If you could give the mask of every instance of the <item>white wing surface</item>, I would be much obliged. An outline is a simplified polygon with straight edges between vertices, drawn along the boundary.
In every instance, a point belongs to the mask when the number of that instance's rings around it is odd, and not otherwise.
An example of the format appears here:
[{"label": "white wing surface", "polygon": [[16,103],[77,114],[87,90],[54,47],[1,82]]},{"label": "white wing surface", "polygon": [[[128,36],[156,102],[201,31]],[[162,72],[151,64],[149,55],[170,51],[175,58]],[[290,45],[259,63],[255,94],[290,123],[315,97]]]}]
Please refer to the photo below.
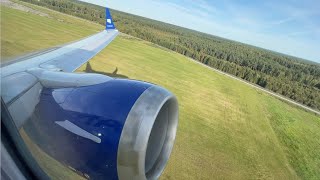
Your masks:
[{"label": "white wing surface", "polygon": [[25,58],[21,61],[5,66],[1,68],[2,78],[12,74],[28,70],[28,69],[33,68],[55,69],[66,72],[73,72],[83,64],[88,61],[108,45],[118,34],[118,30],[114,29],[115,30],[105,30],[101,32],[84,39],[67,45],[45,53],[41,53],[40,55]]}]

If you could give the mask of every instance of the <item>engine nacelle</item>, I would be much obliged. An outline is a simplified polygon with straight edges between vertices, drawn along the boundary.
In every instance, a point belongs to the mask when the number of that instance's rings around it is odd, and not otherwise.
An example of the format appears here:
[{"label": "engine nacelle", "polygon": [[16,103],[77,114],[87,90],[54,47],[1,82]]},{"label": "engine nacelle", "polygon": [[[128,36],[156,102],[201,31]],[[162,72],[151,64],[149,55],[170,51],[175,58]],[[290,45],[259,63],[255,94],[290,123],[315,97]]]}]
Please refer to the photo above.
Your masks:
[{"label": "engine nacelle", "polygon": [[[139,81],[122,79],[114,79],[107,77],[106,81],[79,86],[51,87],[47,85],[43,87],[40,96],[39,102],[35,109],[34,118],[31,118],[34,123],[26,123],[26,128],[31,134],[32,138],[37,139],[37,144],[46,152],[55,159],[62,163],[67,165],[78,171],[88,175],[91,179],[157,179],[163,171],[173,147],[178,123],[178,103],[176,98],[173,94],[161,87],[148,83]],[[47,80],[43,80],[42,85],[46,84]],[[42,73],[43,77],[51,77]],[[98,80],[102,75],[97,75]],[[59,84],[58,80],[53,83]],[[38,78],[42,76],[35,74]]]}]

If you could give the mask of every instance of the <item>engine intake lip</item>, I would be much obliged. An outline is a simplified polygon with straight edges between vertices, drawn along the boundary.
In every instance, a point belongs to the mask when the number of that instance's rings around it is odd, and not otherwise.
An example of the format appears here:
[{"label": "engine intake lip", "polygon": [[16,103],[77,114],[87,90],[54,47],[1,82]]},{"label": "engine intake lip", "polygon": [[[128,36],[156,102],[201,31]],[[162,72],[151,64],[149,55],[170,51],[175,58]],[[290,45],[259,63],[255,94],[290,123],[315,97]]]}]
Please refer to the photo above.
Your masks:
[{"label": "engine intake lip", "polygon": [[118,147],[117,164],[118,177],[122,180],[127,179],[158,179],[163,171],[171,153],[173,147],[177,129],[178,121],[178,103],[176,97],[168,91],[158,86],[152,86],[143,92],[133,106],[128,115],[122,131]]}]

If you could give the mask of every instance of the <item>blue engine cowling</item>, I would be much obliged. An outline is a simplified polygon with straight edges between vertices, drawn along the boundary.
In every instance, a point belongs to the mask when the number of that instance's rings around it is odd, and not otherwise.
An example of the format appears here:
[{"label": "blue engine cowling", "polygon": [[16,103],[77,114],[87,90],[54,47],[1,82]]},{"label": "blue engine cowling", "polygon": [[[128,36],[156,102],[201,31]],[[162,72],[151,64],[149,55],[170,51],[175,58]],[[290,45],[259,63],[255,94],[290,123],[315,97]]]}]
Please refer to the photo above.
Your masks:
[{"label": "blue engine cowling", "polygon": [[31,119],[32,123],[27,123],[24,128],[26,128],[39,147],[55,159],[60,162],[90,177],[90,179],[157,179],[161,174],[167,162],[173,146],[178,122],[178,105],[175,96],[161,87],[148,83],[134,80],[112,79],[105,82],[86,86],[61,88],[44,87],[40,95],[40,101]]}]

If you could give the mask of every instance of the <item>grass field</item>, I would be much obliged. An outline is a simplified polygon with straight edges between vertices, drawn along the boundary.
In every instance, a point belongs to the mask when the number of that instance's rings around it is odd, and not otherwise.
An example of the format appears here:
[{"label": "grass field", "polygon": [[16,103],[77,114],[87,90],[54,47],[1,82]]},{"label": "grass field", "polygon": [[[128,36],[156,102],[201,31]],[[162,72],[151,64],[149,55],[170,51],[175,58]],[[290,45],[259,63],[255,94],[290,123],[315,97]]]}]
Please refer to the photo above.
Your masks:
[{"label": "grass field", "polygon": [[[94,72],[111,73],[117,68],[119,76],[148,81],[161,85],[176,94],[179,101],[180,111],[179,127],[174,150],[162,179],[320,179],[320,117],[288,104],[238,81],[227,77],[193,62],[183,56],[132,37],[121,35],[109,46],[89,62]],[[1,9],[2,19],[1,23],[2,33],[1,40],[3,53],[3,57],[15,55],[20,53],[60,44],[95,32],[104,27],[40,8],[34,7],[40,10],[49,13],[52,18],[42,17],[21,11],[5,8]],[[29,32],[28,36],[23,33],[17,33],[17,26],[21,32]],[[86,69],[86,64],[78,70],[82,71]],[[39,38],[33,40],[29,37]]]},{"label": "grass field", "polygon": [[[37,10],[48,14],[48,17],[41,17],[38,15],[17,10],[2,6],[1,7],[1,56],[6,59],[15,56],[32,52],[33,51],[60,45],[71,42],[95,33],[103,29],[103,27],[97,24],[77,18],[71,18],[68,16],[40,7],[36,7]],[[20,4],[24,4],[34,8],[34,5],[23,3]]]}]

